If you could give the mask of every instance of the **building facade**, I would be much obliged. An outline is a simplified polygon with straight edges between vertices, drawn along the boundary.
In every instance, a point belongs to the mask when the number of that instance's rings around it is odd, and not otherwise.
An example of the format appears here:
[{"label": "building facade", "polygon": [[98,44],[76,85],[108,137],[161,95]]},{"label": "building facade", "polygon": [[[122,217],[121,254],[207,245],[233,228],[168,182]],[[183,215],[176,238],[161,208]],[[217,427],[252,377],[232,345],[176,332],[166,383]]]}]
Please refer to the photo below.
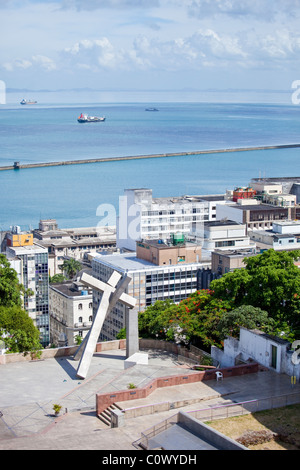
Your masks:
[{"label": "building facade", "polygon": [[203,248],[211,252],[215,250],[222,250],[235,249],[237,250],[246,249],[255,250],[255,243],[251,241],[249,236],[246,232],[246,224],[240,223],[233,220],[230,220],[226,219],[203,223],[203,234],[201,237],[203,240]]},{"label": "building facade", "polygon": [[[170,299],[176,303],[178,303],[197,290],[199,286],[198,275],[200,270],[210,267],[210,262],[200,261],[196,261],[197,253],[194,253],[194,262],[187,263],[183,260],[172,264],[167,263],[159,265],[142,258],[138,258],[136,252],[128,252],[119,254],[95,256],[92,263],[93,276],[101,281],[106,282],[114,271],[119,272],[122,276],[126,274],[132,278],[127,290],[128,294],[136,298],[137,302],[135,309],[136,312],[145,310],[145,308],[159,300],[163,300]],[[125,327],[125,321],[126,309],[123,304],[117,303],[116,307],[109,313],[104,323],[100,337],[100,341],[115,339],[120,329]],[[152,245],[155,249],[168,250],[171,248],[157,241],[147,241],[148,246]],[[101,297],[100,293],[94,292],[94,312],[98,307]],[[148,248],[141,247],[144,251]],[[173,248],[177,252],[177,246]]]},{"label": "building facade", "polygon": [[30,237],[30,234],[21,233],[18,227],[15,227],[12,232],[7,234],[6,256],[12,267],[17,272],[20,283],[27,289],[33,291],[31,296],[26,295],[22,298],[23,306],[33,320],[40,333],[40,341],[43,346],[47,346],[50,341],[49,301],[49,297],[48,293],[49,287],[48,258],[48,251],[43,247],[33,243],[33,237]]},{"label": "building facade", "polygon": [[256,243],[257,247],[261,250],[273,249],[277,251],[287,251],[296,250],[300,249],[300,220],[284,220],[286,221],[274,222],[271,230],[261,230],[249,231],[250,238]]},{"label": "building facade", "polygon": [[212,252],[212,256],[211,271],[219,276],[221,276],[229,272],[232,272],[236,269],[241,269],[245,267],[245,263],[244,260],[249,257],[256,255],[256,250],[248,249],[241,250],[216,250]]},{"label": "building facade", "polygon": [[62,273],[61,267],[65,259],[73,258],[79,261],[85,260],[88,253],[93,253],[108,250],[114,250],[116,247],[116,227],[93,227],[81,228],[59,229],[55,219],[50,219],[46,220],[41,220],[39,224],[39,228],[33,231],[34,240],[48,250],[49,258],[49,262],[50,276]]},{"label": "building facade", "polygon": [[295,219],[296,215],[296,207],[287,206],[289,207],[261,203],[255,199],[251,200],[247,199],[245,200],[239,200],[236,204],[228,205],[217,205],[217,219],[220,220],[227,218],[238,223],[246,225],[247,234],[249,230],[264,229],[272,229],[273,223],[282,220],[286,220]]},{"label": "building facade", "polygon": [[49,290],[50,320],[50,326],[51,342],[60,346],[75,344],[75,338],[78,336],[84,339],[92,324],[93,318],[93,295],[92,290],[87,288],[82,283],[75,281],[51,284]]},{"label": "building facade", "polygon": [[117,223],[117,247],[121,249],[126,249],[134,252],[136,248],[136,241],[140,241],[146,239],[168,239],[172,233],[181,233],[186,236],[190,234],[196,234],[199,229],[205,220],[209,220],[209,206],[208,201],[196,196],[152,198],[152,189],[128,189],[124,191],[124,196],[120,198],[119,217]]}]

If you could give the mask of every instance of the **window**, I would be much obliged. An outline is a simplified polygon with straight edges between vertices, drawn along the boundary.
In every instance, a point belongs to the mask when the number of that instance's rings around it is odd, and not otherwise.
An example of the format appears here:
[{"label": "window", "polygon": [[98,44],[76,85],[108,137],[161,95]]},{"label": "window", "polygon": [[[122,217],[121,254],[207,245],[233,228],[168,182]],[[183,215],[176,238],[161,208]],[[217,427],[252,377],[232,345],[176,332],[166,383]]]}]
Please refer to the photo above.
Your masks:
[{"label": "window", "polygon": [[91,310],[92,306],[92,302],[89,303],[89,307]]},{"label": "window", "polygon": [[83,319],[83,317],[78,317],[78,322],[81,323],[82,323]]},{"label": "window", "polygon": [[78,309],[81,310],[82,310],[83,306],[82,307],[82,303],[79,303],[78,305]]}]

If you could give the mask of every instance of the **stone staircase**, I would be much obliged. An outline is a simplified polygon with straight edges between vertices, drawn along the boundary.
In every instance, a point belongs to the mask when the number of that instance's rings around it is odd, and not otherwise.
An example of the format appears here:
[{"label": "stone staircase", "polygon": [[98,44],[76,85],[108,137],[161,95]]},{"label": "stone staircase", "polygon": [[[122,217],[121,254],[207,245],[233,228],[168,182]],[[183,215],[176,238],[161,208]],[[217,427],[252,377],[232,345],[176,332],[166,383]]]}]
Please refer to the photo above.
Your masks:
[{"label": "stone staircase", "polygon": [[114,410],[123,410],[115,403],[114,403],[111,405],[106,409],[98,415],[98,418],[105,424],[110,427],[111,425],[111,412]]}]

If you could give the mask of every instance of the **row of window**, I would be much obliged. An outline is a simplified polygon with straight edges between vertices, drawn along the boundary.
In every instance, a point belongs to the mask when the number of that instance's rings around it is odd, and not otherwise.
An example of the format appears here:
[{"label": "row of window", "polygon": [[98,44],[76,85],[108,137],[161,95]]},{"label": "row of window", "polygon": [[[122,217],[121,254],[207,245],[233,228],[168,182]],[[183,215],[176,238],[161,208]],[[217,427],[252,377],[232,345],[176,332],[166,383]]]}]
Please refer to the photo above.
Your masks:
[{"label": "row of window", "polygon": [[[83,309],[83,305],[84,304],[80,303],[78,305],[78,310],[82,310]],[[91,309],[93,305],[91,301],[89,304],[89,309]]]},{"label": "row of window", "polygon": [[197,276],[198,269],[194,270],[186,271],[182,271],[168,272],[170,273],[163,272],[156,274],[154,274],[146,275],[146,284],[148,284],[157,281],[168,281],[176,279],[181,279],[183,280]]},{"label": "row of window", "polygon": [[[83,323],[83,317],[79,316],[81,317],[78,317],[78,323]],[[93,321],[93,316],[92,315],[90,316],[89,317],[88,321],[91,322]]]},{"label": "row of window", "polygon": [[178,284],[168,284],[164,285],[152,286],[146,287],[146,294],[150,294],[162,292],[172,292],[176,290],[196,289],[197,287],[197,281],[193,282],[190,282]]}]

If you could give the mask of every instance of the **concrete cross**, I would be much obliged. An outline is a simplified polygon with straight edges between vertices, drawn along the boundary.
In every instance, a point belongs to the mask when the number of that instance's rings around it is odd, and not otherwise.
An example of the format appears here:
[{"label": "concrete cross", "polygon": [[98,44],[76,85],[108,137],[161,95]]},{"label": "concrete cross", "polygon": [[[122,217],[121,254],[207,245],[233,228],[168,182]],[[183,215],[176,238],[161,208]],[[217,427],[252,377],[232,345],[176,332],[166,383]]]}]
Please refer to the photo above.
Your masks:
[{"label": "concrete cross", "polygon": [[[77,376],[81,378],[86,378],[95,349],[97,341],[105,319],[107,315],[115,306],[117,302],[120,302],[130,309],[133,309],[137,300],[124,292],[132,279],[127,275],[123,277],[116,271],[114,271],[106,284],[101,281],[86,273],[83,273],[80,280],[84,284],[102,293],[102,297],[90,330],[73,358],[80,361],[77,371]],[[126,321],[127,332],[126,337],[126,342],[127,355],[130,355],[138,351],[138,329],[136,324]],[[127,344],[133,338],[132,345]]]}]

